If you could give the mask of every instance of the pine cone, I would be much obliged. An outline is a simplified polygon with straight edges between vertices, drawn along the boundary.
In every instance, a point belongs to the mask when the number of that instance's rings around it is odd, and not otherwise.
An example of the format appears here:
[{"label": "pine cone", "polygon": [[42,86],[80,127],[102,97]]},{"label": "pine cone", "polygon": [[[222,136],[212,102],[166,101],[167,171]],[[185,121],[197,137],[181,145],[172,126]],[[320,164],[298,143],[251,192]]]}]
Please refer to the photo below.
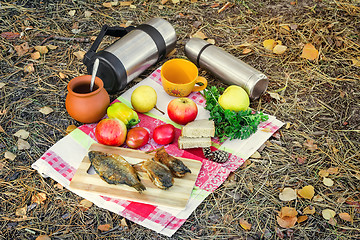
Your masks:
[{"label": "pine cone", "polygon": [[225,163],[228,159],[229,157],[229,153],[225,151],[220,150],[216,150],[211,153],[210,159],[215,162],[221,163]]},{"label": "pine cone", "polygon": [[210,158],[208,157],[212,156],[212,152],[210,147],[205,147],[201,150],[203,150],[203,153],[205,158]]}]

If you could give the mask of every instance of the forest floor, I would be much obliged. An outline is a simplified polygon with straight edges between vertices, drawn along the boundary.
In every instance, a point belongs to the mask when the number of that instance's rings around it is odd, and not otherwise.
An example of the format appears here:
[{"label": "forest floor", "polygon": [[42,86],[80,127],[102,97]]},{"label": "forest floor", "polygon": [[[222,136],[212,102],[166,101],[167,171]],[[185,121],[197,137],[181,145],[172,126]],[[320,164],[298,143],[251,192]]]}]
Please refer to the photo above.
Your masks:
[{"label": "forest floor", "polygon": [[[163,4],[159,1],[134,0],[129,3],[97,1],[34,1],[20,0],[16,1],[0,1],[0,59],[0,239],[35,239],[42,234],[55,239],[169,239],[126,219],[126,227],[121,216],[95,206],[84,212],[78,207],[82,198],[60,186],[50,178],[43,178],[30,166],[50,147],[66,135],[68,126],[81,124],[70,117],[65,109],[66,87],[71,78],[87,73],[80,56],[87,51],[103,25],[116,26],[138,25],[154,17],[164,18],[173,25],[177,33],[176,53],[171,57],[185,57],[184,48],[187,39],[195,34],[210,41],[267,75],[270,81],[267,91],[260,99],[251,102],[251,107],[275,116],[285,123],[277,135],[268,140],[254,158],[250,158],[198,207],[177,232],[173,235],[172,239],[360,239],[360,11],[360,2],[356,0],[338,0],[258,1],[250,0],[222,1],[170,0]],[[299,197],[290,201],[283,201],[278,197],[285,187],[300,190],[305,186],[313,186],[315,194],[308,199]],[[298,222],[291,223],[294,216],[285,217],[285,224],[291,224],[291,228],[284,228],[278,213],[285,206],[296,209]],[[288,47],[284,53],[276,54],[265,49],[263,43],[268,38]],[[318,52],[314,60],[302,55],[304,46],[310,42]],[[209,80],[209,85],[227,86],[209,73],[200,70]],[[139,78],[143,79],[163,63],[166,59],[147,69]],[[40,193],[45,193],[46,199],[42,204],[34,204],[34,197]],[[103,224],[109,224],[113,229],[104,233],[97,228]],[[15,136],[20,129],[22,133],[30,133],[24,141]],[[114,39],[109,37],[102,42],[102,48],[112,43]],[[49,45],[47,54],[39,46]],[[112,101],[123,92],[111,95]],[[42,111],[51,108],[51,113]]]}]

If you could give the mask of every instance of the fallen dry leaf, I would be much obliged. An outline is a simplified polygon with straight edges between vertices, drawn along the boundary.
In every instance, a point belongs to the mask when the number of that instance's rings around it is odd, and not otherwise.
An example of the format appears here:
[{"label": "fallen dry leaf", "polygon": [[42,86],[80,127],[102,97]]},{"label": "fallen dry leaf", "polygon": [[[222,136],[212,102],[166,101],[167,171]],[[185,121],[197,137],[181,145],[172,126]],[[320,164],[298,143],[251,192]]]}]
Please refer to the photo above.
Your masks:
[{"label": "fallen dry leaf", "polygon": [[311,206],[309,206],[303,209],[303,214],[307,214],[311,215],[315,213],[315,207]]},{"label": "fallen dry leaf", "polygon": [[303,216],[299,216],[297,220],[297,223],[300,223],[306,221],[308,218],[308,216],[304,215]]},{"label": "fallen dry leaf", "polygon": [[31,146],[30,145],[28,142],[20,138],[19,138],[17,142],[17,146],[18,150],[25,150],[30,149]]},{"label": "fallen dry leaf", "polygon": [[16,155],[8,151],[7,150],[4,154],[5,159],[7,159],[13,161],[16,157]]},{"label": "fallen dry leaf", "polygon": [[36,52],[30,54],[31,58],[31,59],[36,60],[40,58],[40,52],[36,51]]},{"label": "fallen dry leaf", "polygon": [[75,15],[76,11],[77,10],[72,10],[68,12],[68,16],[69,15],[72,17]]},{"label": "fallen dry leaf", "polygon": [[6,85],[6,83],[4,83],[0,82],[0,89]]},{"label": "fallen dry leaf", "polygon": [[31,73],[35,71],[33,63],[29,63],[31,64],[27,64],[24,68],[24,72],[27,73]]},{"label": "fallen dry leaf", "polygon": [[240,218],[239,223],[241,227],[245,230],[250,230],[252,225],[245,220],[246,219]]},{"label": "fallen dry leaf", "polygon": [[59,47],[49,44],[45,46],[47,47],[47,48],[51,50],[54,50],[58,48]]},{"label": "fallen dry leaf", "polygon": [[44,202],[47,198],[45,193],[41,192],[37,194],[32,196],[32,202],[35,203],[40,204],[44,203]]},{"label": "fallen dry leaf", "polygon": [[248,48],[244,48],[242,52],[242,54],[247,54],[253,51],[251,50],[253,49]]},{"label": "fallen dry leaf", "polygon": [[47,115],[53,112],[54,110],[51,108],[47,106],[40,108],[39,111],[40,112],[46,115]]},{"label": "fallen dry leaf", "polygon": [[289,207],[282,207],[278,215],[279,215],[280,218],[289,217],[294,217],[298,214],[295,208]]},{"label": "fallen dry leaf", "polygon": [[316,195],[315,197],[314,195],[313,201],[316,202],[320,202],[324,201],[323,197],[319,196],[321,195]]},{"label": "fallen dry leaf", "polygon": [[264,40],[263,43],[264,48],[268,51],[272,51],[276,44],[276,41],[273,39],[266,39],[268,40]]},{"label": "fallen dry leaf", "polygon": [[65,73],[59,72],[59,77],[62,79],[64,79],[68,76],[64,74]]},{"label": "fallen dry leaf", "polygon": [[15,214],[17,216],[26,216],[27,211],[27,207],[26,206],[18,209],[16,209]]},{"label": "fallen dry leaf", "polygon": [[318,148],[316,144],[314,144],[314,140],[312,139],[307,139],[305,143],[302,144],[306,147],[308,147],[306,148],[312,152],[316,150]]},{"label": "fallen dry leaf", "polygon": [[360,67],[360,57],[356,58],[358,59],[352,59],[352,62],[354,66]]},{"label": "fallen dry leaf", "polygon": [[80,201],[79,208],[83,210],[84,211],[88,210],[91,206],[92,208],[93,203],[91,201],[84,199]]},{"label": "fallen dry leaf", "polygon": [[326,209],[322,210],[322,215],[324,219],[329,220],[332,218],[334,218],[336,214],[336,212],[330,209]]},{"label": "fallen dry leaf", "polygon": [[199,31],[192,35],[193,38],[197,38],[204,39],[208,37],[203,33],[203,32]]},{"label": "fallen dry leaf", "polygon": [[287,47],[283,45],[276,45],[273,49],[273,53],[280,55],[284,53],[287,49]]},{"label": "fallen dry leaf", "polygon": [[281,100],[281,96],[277,93],[273,92],[269,92],[270,97],[271,97],[279,101]]},{"label": "fallen dry leaf", "polygon": [[350,216],[351,215],[345,212],[337,214],[339,215],[339,216],[342,220],[352,222],[353,220],[354,219]]},{"label": "fallen dry leaf", "polygon": [[111,8],[112,7],[112,3],[110,2],[104,2],[102,5],[107,8]]},{"label": "fallen dry leaf", "polygon": [[328,174],[327,170],[321,169],[323,170],[320,170],[318,174],[319,174],[320,177],[325,177],[329,176],[329,172]]},{"label": "fallen dry leaf", "polygon": [[20,33],[12,32],[2,32],[0,35],[2,37],[8,40],[14,40],[20,37]]},{"label": "fallen dry leaf", "polygon": [[69,125],[66,130],[66,134],[68,134],[77,128],[75,125]]},{"label": "fallen dry leaf", "polygon": [[306,186],[305,186],[297,192],[300,197],[311,200],[313,197],[315,193],[314,188],[312,185],[308,185]]},{"label": "fallen dry leaf", "polygon": [[101,232],[108,231],[112,228],[111,227],[110,224],[102,224],[104,225],[99,225],[98,228],[98,230],[103,231]]},{"label": "fallen dry leaf", "polygon": [[123,227],[128,227],[128,225],[125,218],[122,218],[120,222],[120,226]]},{"label": "fallen dry leaf", "polygon": [[295,225],[297,221],[297,217],[286,217],[282,218],[278,216],[277,217],[277,222],[279,225],[280,226],[284,228],[290,228],[295,226],[293,225]]},{"label": "fallen dry leaf", "polygon": [[41,54],[45,54],[48,53],[48,48],[45,46],[36,46],[33,48]]},{"label": "fallen dry leaf", "polygon": [[286,187],[287,188],[284,188],[282,192],[279,195],[279,199],[282,201],[291,201],[296,199],[297,197],[296,191],[294,189]]},{"label": "fallen dry leaf", "polygon": [[78,51],[73,53],[77,58],[79,60],[83,60],[85,53],[85,51]]},{"label": "fallen dry leaf", "polygon": [[23,129],[18,130],[15,134],[14,132],[14,136],[19,137],[17,138],[21,138],[25,140],[26,139],[29,137],[29,132]]},{"label": "fallen dry leaf", "polygon": [[22,56],[26,54],[29,50],[29,46],[27,42],[24,43],[13,47],[19,56]]},{"label": "fallen dry leaf", "polygon": [[338,225],[337,224],[337,222],[335,218],[330,218],[328,221],[328,223],[334,226]]},{"label": "fallen dry leaf", "polygon": [[215,39],[207,39],[206,41],[209,43],[214,45],[216,43]]},{"label": "fallen dry leaf", "polygon": [[301,56],[300,57],[310,60],[314,60],[318,58],[319,54],[318,50],[310,43],[308,43],[304,45]]},{"label": "fallen dry leaf", "polygon": [[338,174],[338,167],[330,167],[332,168],[328,168],[326,171],[330,174]]},{"label": "fallen dry leaf", "polygon": [[259,159],[261,158],[261,156],[259,152],[257,151],[255,151],[250,157],[250,158]]},{"label": "fallen dry leaf", "polygon": [[279,28],[280,33],[285,34],[290,34],[291,30],[290,31],[290,26],[288,25],[284,25],[280,26],[280,30]]},{"label": "fallen dry leaf", "polygon": [[51,240],[51,238],[47,235],[42,235],[38,236],[35,240]]},{"label": "fallen dry leaf", "polygon": [[326,186],[330,187],[334,185],[334,181],[330,178],[328,178],[324,177],[323,180],[323,184]]},{"label": "fallen dry leaf", "polygon": [[84,14],[85,18],[89,18],[92,14],[92,12],[90,11],[85,11]]}]

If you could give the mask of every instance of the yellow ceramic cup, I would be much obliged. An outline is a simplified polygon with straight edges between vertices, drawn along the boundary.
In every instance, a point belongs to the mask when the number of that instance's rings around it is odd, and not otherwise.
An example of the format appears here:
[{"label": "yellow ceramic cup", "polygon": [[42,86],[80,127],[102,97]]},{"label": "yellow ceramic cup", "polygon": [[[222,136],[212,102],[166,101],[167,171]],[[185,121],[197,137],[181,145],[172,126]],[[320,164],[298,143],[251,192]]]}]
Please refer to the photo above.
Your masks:
[{"label": "yellow ceramic cup", "polygon": [[[161,79],[163,87],[167,94],[178,97],[183,97],[188,96],[191,92],[200,91],[205,89],[207,85],[207,80],[203,77],[198,76],[198,69],[195,64],[188,60],[184,59],[171,59],[163,64],[161,71]],[[195,86],[196,83],[202,83],[202,86]]]}]

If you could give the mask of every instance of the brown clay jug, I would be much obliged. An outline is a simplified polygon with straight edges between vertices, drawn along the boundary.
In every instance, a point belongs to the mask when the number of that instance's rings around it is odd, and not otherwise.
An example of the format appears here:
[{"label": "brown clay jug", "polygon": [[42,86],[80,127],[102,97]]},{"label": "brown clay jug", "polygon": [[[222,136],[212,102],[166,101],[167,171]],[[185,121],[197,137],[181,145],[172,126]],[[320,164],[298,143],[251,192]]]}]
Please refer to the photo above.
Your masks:
[{"label": "brown clay jug", "polygon": [[106,90],[105,90],[103,82],[100,78],[96,77],[94,83],[93,90],[94,91],[90,92],[91,75],[84,75],[73,78],[68,84],[67,87],[68,92],[65,103],[66,109],[70,116],[76,120],[83,123],[94,123],[100,120],[106,113],[107,108],[110,103],[110,98]]}]

